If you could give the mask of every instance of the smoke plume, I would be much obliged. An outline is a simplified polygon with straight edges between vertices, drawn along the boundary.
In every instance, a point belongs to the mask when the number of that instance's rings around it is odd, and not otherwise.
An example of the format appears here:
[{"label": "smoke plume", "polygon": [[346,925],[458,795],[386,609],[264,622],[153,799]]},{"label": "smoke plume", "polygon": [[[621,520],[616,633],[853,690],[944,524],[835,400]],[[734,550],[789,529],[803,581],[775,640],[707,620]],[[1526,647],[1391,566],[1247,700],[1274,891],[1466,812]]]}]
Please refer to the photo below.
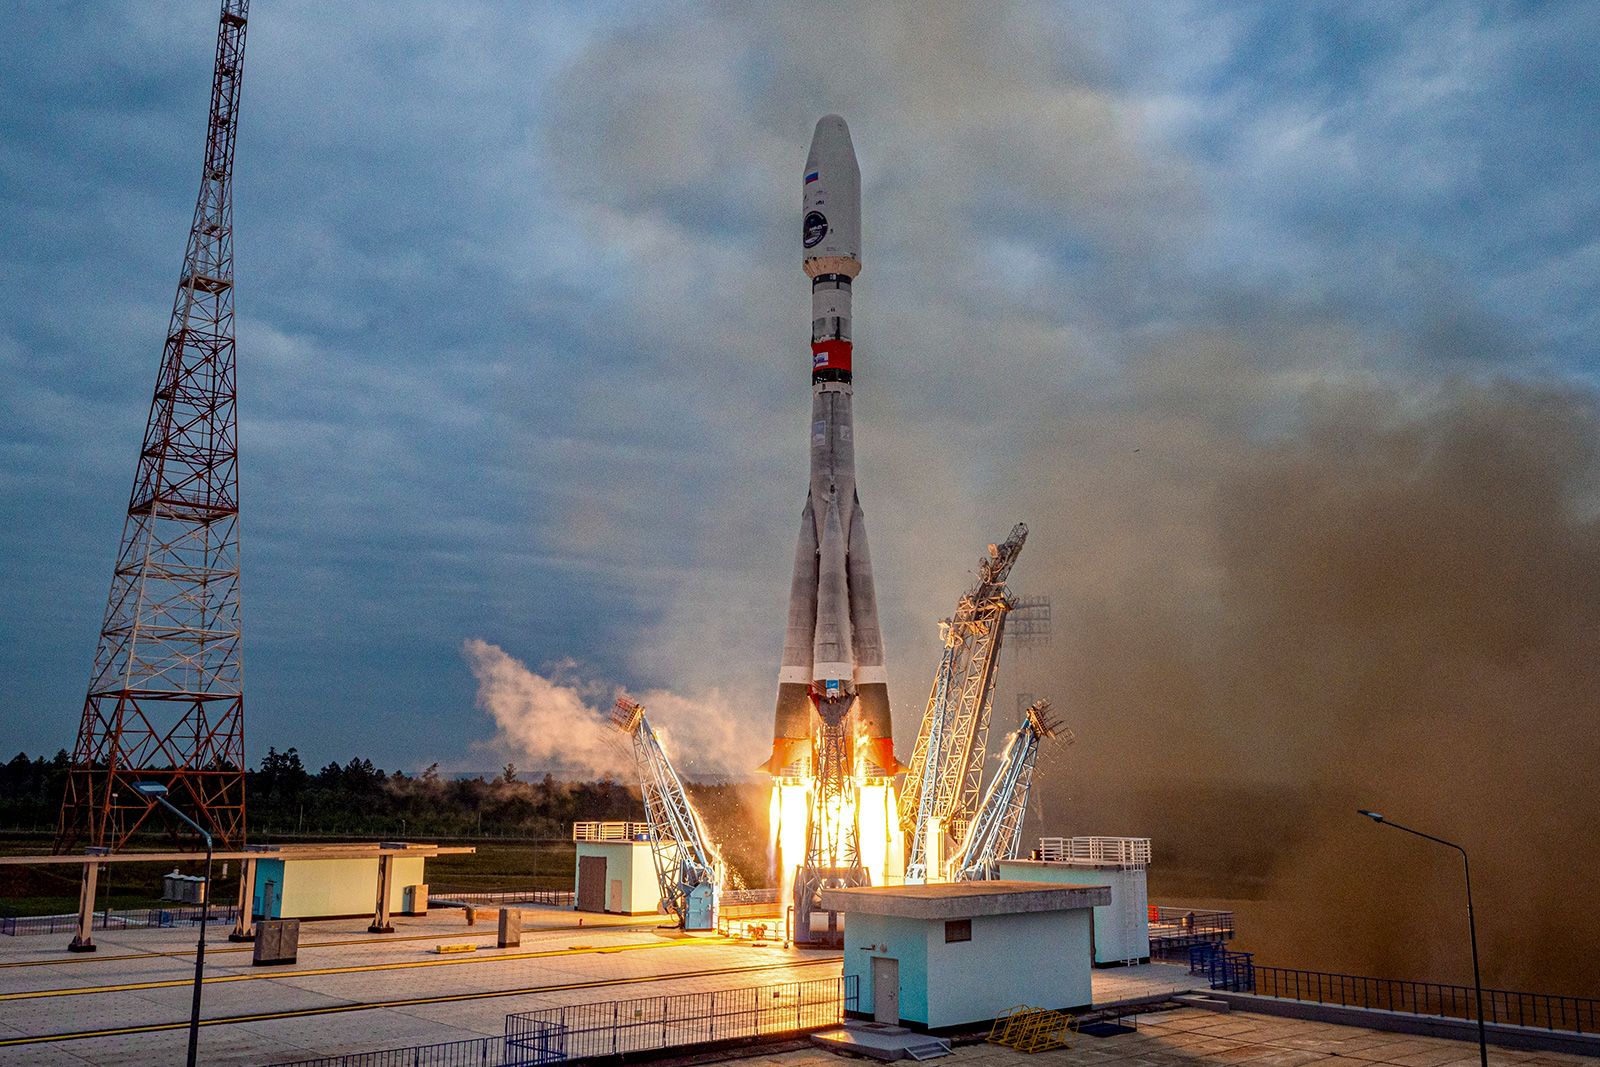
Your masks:
[{"label": "smoke plume", "polygon": [[[464,642],[463,652],[478,682],[477,704],[493,718],[498,728],[494,746],[526,762],[526,769],[576,777],[632,780],[634,769],[631,745],[609,722],[610,703],[622,690],[580,677],[575,664],[563,663],[546,675],[531,670],[498,646],[476,638]],[[720,693],[712,691],[694,699],[658,689],[633,694],[646,708],[653,728],[680,773],[704,778],[746,773],[760,759],[761,740],[733,715]]]},{"label": "smoke plume", "polygon": [[1080,740],[1038,783],[1051,833],[1137,833],[1155,838],[1157,857],[1191,894],[1258,899],[1243,937],[1275,963],[1446,981],[1470,979],[1459,856],[1356,817],[1358,805],[1463,844],[1471,853],[1486,980],[1507,987],[1595,995],[1600,933],[1577,917],[1600,910],[1600,883],[1585,874],[1600,846],[1592,784],[1600,755],[1593,712],[1600,694],[1600,530],[1594,509],[1600,476],[1600,400],[1586,387],[1509,380],[1314,384],[1270,418],[1248,408],[1261,375],[1235,363],[1239,390],[1213,389],[1193,352],[1154,359],[1138,378],[1135,415],[1110,419],[1080,412],[1059,420],[1034,457],[1041,484],[1016,502],[1041,534],[1018,567],[1017,581],[1054,595],[1056,644],[1032,681],[1058,700]]}]

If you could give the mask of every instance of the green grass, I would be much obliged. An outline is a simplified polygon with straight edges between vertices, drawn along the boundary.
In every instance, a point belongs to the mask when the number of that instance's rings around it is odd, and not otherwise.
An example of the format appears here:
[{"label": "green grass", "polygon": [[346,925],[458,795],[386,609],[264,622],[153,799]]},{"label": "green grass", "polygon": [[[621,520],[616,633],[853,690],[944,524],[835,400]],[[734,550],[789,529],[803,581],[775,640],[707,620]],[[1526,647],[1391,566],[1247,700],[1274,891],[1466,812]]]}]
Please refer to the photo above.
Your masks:
[{"label": "green grass", "polygon": [[575,849],[570,841],[559,840],[522,843],[477,844],[477,854],[441,856],[428,861],[427,874],[430,884],[480,889],[533,887],[547,889],[572,889],[574,879]]}]

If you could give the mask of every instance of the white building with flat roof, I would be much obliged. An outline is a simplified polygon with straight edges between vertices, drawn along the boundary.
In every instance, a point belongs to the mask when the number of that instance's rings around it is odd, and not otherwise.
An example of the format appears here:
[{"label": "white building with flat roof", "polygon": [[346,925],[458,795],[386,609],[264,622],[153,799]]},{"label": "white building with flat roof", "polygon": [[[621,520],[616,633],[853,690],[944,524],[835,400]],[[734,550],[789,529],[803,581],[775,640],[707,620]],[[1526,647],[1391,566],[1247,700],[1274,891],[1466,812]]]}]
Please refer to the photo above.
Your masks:
[{"label": "white building with flat roof", "polygon": [[1150,960],[1150,950],[1147,869],[1152,855],[1149,838],[1091,837],[1042,837],[1032,859],[999,860],[999,876],[1003,879],[1081,886],[1106,885],[1111,891],[1109,903],[1095,909],[1093,920],[1094,960],[1097,965],[1133,964]]},{"label": "white building with flat roof", "polygon": [[845,914],[843,974],[856,977],[857,1014],[882,1022],[936,1031],[985,1022],[1018,1005],[1071,1010],[1091,1004],[1091,912],[1111,899],[1108,888],[1063,886],[1017,881],[978,881],[936,884],[823,890],[822,907]]},{"label": "white building with flat roof", "polygon": [[651,915],[659,913],[661,896],[659,879],[655,869],[650,826],[647,822],[579,822],[572,824],[576,852],[574,884],[576,910],[629,915]]}]

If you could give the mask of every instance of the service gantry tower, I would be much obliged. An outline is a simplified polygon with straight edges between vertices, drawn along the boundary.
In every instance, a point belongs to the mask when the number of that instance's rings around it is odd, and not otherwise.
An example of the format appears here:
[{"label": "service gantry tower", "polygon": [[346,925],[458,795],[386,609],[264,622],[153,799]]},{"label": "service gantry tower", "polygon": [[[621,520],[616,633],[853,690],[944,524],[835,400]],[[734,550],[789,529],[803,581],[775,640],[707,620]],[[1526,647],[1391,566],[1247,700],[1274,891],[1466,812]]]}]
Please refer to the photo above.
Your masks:
[{"label": "service gantry tower", "polygon": [[131,787],[136,781],[165,783],[172,801],[212,833],[220,846],[244,843],[245,809],[231,184],[249,0],[223,0],[200,190],[136,473],[60,817],[55,847],[60,851],[84,845],[120,848],[151,811],[151,802]]}]

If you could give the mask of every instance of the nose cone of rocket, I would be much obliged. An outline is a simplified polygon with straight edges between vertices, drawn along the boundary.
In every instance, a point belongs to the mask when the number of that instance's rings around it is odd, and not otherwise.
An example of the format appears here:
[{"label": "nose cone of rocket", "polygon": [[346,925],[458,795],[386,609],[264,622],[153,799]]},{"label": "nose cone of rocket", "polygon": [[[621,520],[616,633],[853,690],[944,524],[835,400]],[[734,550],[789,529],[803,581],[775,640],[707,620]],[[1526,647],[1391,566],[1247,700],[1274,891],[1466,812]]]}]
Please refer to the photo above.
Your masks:
[{"label": "nose cone of rocket", "polygon": [[859,176],[859,170],[848,126],[844,119],[837,115],[826,115],[817,122],[807,157],[807,171],[815,170],[822,164],[843,165]]},{"label": "nose cone of rocket", "polygon": [[803,241],[805,266],[808,274],[834,273],[854,276],[860,269],[861,198],[859,169],[848,126],[840,116],[828,115],[818,121],[806,160],[803,199],[804,224]]}]

